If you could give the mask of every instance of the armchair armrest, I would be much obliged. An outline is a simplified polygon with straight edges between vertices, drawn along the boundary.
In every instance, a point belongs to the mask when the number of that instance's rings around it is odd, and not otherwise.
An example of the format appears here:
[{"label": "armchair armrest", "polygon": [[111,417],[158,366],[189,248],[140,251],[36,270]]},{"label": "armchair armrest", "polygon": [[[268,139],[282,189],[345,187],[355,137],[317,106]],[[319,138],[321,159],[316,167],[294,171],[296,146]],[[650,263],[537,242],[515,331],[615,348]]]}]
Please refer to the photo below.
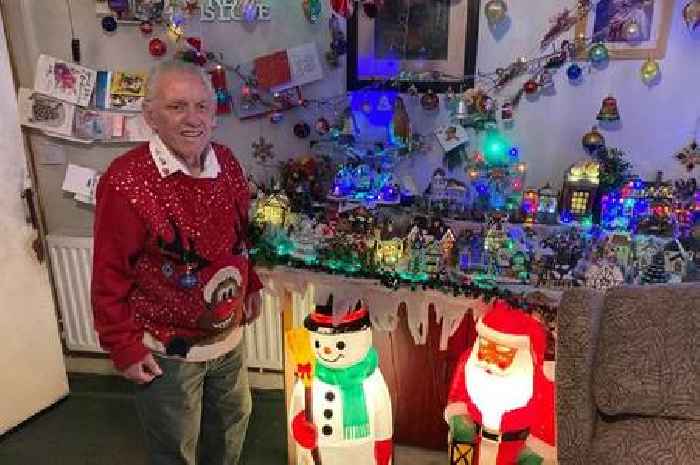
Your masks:
[{"label": "armchair armrest", "polygon": [[559,465],[588,465],[596,418],[596,410],[592,394],[593,367],[601,318],[604,305],[604,293],[590,289],[572,289],[563,294],[558,312],[556,363],[557,452]]}]

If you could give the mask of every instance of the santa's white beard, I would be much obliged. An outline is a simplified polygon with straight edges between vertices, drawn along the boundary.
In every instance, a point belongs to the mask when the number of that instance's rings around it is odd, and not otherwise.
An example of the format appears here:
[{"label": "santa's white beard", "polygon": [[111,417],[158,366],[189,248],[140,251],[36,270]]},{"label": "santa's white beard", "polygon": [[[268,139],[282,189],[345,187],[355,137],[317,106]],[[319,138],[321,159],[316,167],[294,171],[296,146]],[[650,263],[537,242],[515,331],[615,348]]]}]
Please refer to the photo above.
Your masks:
[{"label": "santa's white beard", "polygon": [[500,425],[503,414],[509,411],[525,406],[531,398],[533,393],[533,370],[532,359],[528,351],[518,350],[511,366],[502,374],[496,374],[497,368],[493,369],[494,373],[488,374],[477,358],[477,348],[473,349],[465,368],[466,388],[467,394],[481,413],[483,425],[491,431],[500,431]]}]

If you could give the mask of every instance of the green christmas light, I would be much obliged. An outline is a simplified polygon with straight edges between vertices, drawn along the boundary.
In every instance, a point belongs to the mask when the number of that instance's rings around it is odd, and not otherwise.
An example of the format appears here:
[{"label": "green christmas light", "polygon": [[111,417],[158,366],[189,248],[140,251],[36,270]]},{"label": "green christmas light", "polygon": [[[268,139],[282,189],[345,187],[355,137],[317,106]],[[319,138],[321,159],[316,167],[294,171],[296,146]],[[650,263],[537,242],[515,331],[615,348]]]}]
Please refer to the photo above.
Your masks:
[{"label": "green christmas light", "polygon": [[491,130],[486,135],[483,142],[483,153],[487,164],[493,166],[504,166],[508,164],[509,158],[509,152],[511,145],[507,138],[498,131],[496,130]]}]

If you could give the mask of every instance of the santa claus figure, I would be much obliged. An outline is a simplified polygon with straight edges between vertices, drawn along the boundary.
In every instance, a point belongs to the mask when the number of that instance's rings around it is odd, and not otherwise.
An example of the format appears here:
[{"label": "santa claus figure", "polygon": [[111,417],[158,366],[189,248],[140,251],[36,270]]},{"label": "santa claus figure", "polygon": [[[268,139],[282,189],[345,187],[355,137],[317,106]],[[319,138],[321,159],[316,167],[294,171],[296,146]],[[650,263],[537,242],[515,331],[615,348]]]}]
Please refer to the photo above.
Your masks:
[{"label": "santa claus figure", "polygon": [[[368,311],[360,303],[354,308],[334,315],[332,295],[326,305],[320,305],[305,320],[304,325],[310,332],[310,344],[315,357],[311,387],[305,392],[304,384],[299,380],[294,388],[290,410],[291,428],[292,434],[298,445],[297,463],[321,465],[388,465],[392,463],[392,419],[391,402],[387,386],[378,366],[377,352],[372,346],[372,336]],[[310,416],[305,410],[306,401],[312,405]]]},{"label": "santa claus figure", "polygon": [[534,465],[542,463],[545,458],[554,458],[554,384],[543,374],[543,361],[546,343],[546,333],[541,323],[524,312],[511,306],[504,301],[497,301],[477,323],[477,338],[473,347],[462,356],[455,371],[445,411],[445,419],[449,423],[451,440],[474,444],[474,457],[472,465]]}]

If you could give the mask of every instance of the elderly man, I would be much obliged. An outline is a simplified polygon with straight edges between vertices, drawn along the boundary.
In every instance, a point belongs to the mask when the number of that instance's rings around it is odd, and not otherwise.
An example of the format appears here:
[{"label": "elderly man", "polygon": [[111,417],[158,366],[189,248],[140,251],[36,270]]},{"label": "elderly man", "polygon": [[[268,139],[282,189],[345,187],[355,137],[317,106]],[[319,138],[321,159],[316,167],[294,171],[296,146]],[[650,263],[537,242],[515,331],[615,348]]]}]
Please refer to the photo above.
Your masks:
[{"label": "elderly man", "polygon": [[154,135],[151,140],[114,160],[100,181],[97,191],[97,204],[94,228],[94,255],[92,293],[95,326],[103,346],[108,350],[116,368],[127,378],[143,386],[137,391],[137,405],[145,431],[152,464],[237,464],[252,408],[242,341],[243,325],[258,317],[260,282],[246,256],[249,195],[244,171],[228,148],[210,141],[215,123],[215,96],[208,78],[197,66],[178,62],[167,62],[158,66],[149,79],[143,114]]}]

